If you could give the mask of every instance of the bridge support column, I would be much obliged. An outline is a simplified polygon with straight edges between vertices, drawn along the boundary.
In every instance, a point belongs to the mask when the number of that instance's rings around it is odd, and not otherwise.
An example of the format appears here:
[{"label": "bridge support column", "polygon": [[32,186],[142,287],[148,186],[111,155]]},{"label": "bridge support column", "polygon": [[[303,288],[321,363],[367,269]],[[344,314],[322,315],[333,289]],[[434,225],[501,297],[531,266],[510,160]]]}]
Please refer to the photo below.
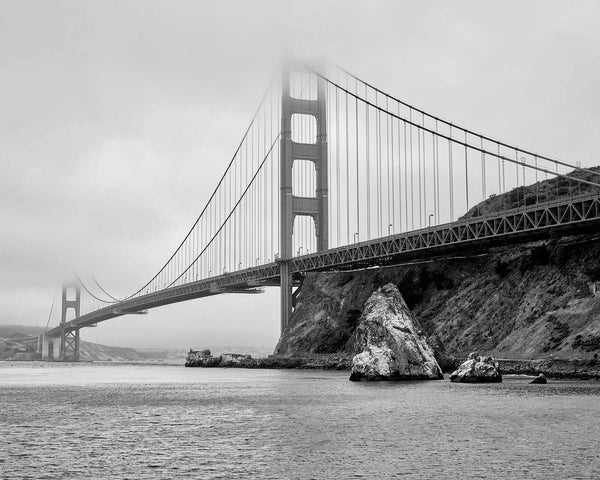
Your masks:
[{"label": "bridge support column", "polygon": [[[323,79],[318,78],[317,97],[309,99],[292,97],[290,90],[291,73],[307,73],[305,68],[294,65],[287,65],[283,72],[282,85],[282,106],[280,164],[280,257],[279,261],[281,284],[281,333],[289,326],[293,307],[292,288],[292,273],[289,265],[293,255],[293,235],[295,216],[309,216],[314,220],[318,251],[328,250],[328,177],[326,103],[326,85]],[[293,190],[293,165],[296,160],[310,161],[315,165],[316,183],[315,197],[295,196]],[[304,143],[293,137],[292,124],[292,115],[308,115],[316,118],[316,143]]]},{"label": "bridge support column", "polygon": [[292,277],[289,272],[289,264],[286,260],[279,263],[280,269],[280,283],[281,287],[280,306],[281,310],[280,329],[282,333],[287,327],[292,314],[293,306],[292,281]]},{"label": "bridge support column", "polygon": [[70,361],[75,362],[79,361],[79,353],[80,333],[78,329],[71,331],[67,332],[63,332],[61,339],[61,346],[60,359],[63,361]]},{"label": "bridge support column", "polygon": [[[79,329],[71,330],[67,330],[65,326],[69,310],[74,309],[74,318],[80,317],[80,310],[81,298],[80,285],[77,283],[63,285],[62,294],[62,305],[61,322],[62,330],[60,340],[60,350],[59,359],[62,361],[79,361],[79,346],[80,340]],[[72,296],[74,293],[74,299]]]}]

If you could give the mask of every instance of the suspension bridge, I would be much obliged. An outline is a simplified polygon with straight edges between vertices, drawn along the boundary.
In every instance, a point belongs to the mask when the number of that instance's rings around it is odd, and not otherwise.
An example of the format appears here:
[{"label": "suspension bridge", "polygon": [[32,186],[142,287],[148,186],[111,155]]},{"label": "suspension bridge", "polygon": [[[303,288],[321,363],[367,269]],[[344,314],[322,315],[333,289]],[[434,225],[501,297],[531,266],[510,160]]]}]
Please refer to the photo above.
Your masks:
[{"label": "suspension bridge", "polygon": [[99,282],[78,280],[63,287],[60,323],[47,331],[40,347],[44,358],[78,361],[80,329],[123,315],[142,314],[155,307],[223,293],[261,293],[264,286],[281,286],[281,331],[288,327],[303,276],[306,272],[365,268],[439,256],[600,228],[600,173],[483,135],[419,109],[336,66],[311,67],[294,62],[286,66],[268,88],[212,194],[185,237],[153,277],[126,297],[113,296]]}]

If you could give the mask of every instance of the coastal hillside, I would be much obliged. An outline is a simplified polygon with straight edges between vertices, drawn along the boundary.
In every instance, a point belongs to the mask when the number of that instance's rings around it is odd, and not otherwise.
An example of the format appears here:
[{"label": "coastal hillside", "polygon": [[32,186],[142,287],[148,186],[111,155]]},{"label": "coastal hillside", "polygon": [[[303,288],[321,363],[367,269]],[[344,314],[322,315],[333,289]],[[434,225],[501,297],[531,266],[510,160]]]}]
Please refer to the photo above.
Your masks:
[{"label": "coastal hillside", "polygon": [[[80,361],[114,361],[137,362],[167,362],[184,364],[187,352],[187,348],[135,348],[104,345],[80,340]],[[17,353],[33,353],[36,344],[35,337],[45,332],[45,327],[16,325],[0,325],[0,360],[13,359]],[[272,352],[268,347],[261,347],[249,345],[208,345],[201,348],[209,348],[217,355],[232,352],[242,352],[257,357],[265,357]]]},{"label": "coastal hillside", "polygon": [[[390,282],[398,286],[408,305],[428,335],[439,357],[464,357],[473,350],[503,358],[528,359],[532,358],[595,359],[600,352],[600,231],[584,234],[498,248],[484,253],[366,270],[333,273],[325,272],[308,274],[305,278],[289,328],[284,332],[276,349],[276,353],[287,355],[334,353],[351,353],[349,341],[363,311],[367,298],[378,288]],[[492,213],[505,207],[529,204],[532,197],[547,200],[583,193],[591,187],[582,188],[562,179],[554,179],[491,198],[470,210],[465,216],[475,215],[477,211]],[[574,171],[574,175],[589,177],[589,173]]]},{"label": "coastal hillside", "polygon": [[[150,361],[165,358],[164,352],[147,352],[125,347],[108,346],[84,341],[80,341],[80,357],[82,361]],[[35,344],[28,338],[35,337],[45,331],[44,327],[13,325],[4,325],[0,327],[0,359],[10,359],[15,358],[15,354],[31,352]],[[180,358],[185,357],[181,353]]]}]

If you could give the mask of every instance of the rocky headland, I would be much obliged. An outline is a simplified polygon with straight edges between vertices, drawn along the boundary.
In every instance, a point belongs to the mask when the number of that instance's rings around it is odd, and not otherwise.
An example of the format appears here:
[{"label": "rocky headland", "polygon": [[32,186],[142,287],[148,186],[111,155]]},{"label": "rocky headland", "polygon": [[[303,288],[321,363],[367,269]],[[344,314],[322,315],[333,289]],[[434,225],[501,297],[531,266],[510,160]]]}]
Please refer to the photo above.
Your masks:
[{"label": "rocky headland", "polygon": [[[432,258],[427,260],[354,271],[309,273],[304,278],[291,321],[275,349],[276,358],[299,358],[311,356],[337,356],[351,359],[356,353],[355,334],[367,310],[369,298],[383,286],[391,284],[397,287],[408,308],[432,346],[437,361],[444,372],[452,373],[473,351],[496,358],[503,373],[536,375],[541,372],[548,376],[600,379],[600,231],[590,231],[584,234],[559,237],[552,236],[533,242],[465,253],[451,258]],[[531,203],[536,200],[549,200],[585,191],[563,179],[553,179],[528,187],[521,187],[505,194],[492,197],[469,211],[466,217]],[[571,175],[587,177],[586,172],[575,172]]]}]

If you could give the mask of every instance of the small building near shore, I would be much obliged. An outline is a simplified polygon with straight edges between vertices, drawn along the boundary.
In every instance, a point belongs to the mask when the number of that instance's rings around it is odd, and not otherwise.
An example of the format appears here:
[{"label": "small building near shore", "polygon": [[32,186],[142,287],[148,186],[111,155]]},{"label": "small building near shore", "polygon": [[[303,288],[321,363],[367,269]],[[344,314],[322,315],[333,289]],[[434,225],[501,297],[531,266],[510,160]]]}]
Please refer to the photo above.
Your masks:
[{"label": "small building near shore", "polygon": [[197,358],[205,358],[212,357],[211,350],[209,349],[197,350],[193,350],[191,347],[188,353],[188,357],[193,356]]}]

